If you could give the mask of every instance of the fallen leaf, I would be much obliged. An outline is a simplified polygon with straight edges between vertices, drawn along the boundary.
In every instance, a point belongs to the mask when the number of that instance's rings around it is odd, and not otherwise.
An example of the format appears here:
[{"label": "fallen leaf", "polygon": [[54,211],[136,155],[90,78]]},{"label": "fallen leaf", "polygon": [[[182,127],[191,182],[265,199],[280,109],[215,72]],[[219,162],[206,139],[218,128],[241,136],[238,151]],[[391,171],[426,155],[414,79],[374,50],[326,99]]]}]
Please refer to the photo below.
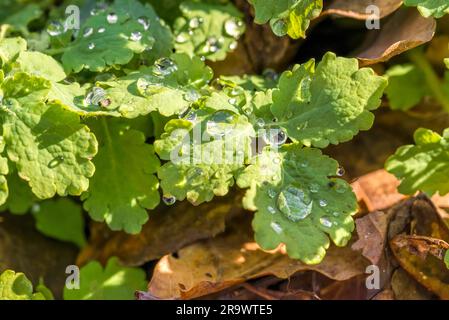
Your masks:
[{"label": "fallen leaf", "polygon": [[402,5],[402,0],[335,0],[325,7],[321,15],[336,15],[355,19],[364,20],[368,19],[371,15],[371,12],[367,12],[367,8],[373,5],[379,8],[379,19],[389,15],[396,10]]},{"label": "fallen leaf", "polygon": [[381,27],[381,29],[369,31],[365,42],[360,49],[356,51],[355,55],[359,60],[361,65],[364,66],[386,61],[399,54],[409,50],[430,41],[434,35],[436,27],[436,21],[432,18],[425,18],[420,15],[418,11],[412,8],[404,8],[399,10],[392,15],[388,17],[386,22]]},{"label": "fallen leaf", "polygon": [[89,244],[82,250],[76,262],[81,266],[91,260],[97,260],[104,263],[112,256],[118,257],[121,263],[126,266],[137,266],[171,253],[195,241],[212,237],[224,231],[226,220],[243,213],[243,209],[241,205],[242,194],[234,192],[225,197],[218,197],[212,202],[195,207],[186,201],[178,203],[170,207],[161,206],[156,210],[150,212],[150,219],[143,227],[141,232],[136,235],[131,235],[124,232],[112,232],[105,224],[93,223]]},{"label": "fallen leaf", "polygon": [[433,298],[433,294],[431,293],[423,287],[414,279],[409,275],[402,269],[398,268],[393,274],[391,281],[392,292],[395,299],[400,300],[429,300]]},{"label": "fallen leaf", "polygon": [[449,299],[449,269],[447,269],[443,260],[445,252],[449,249],[449,244],[442,240],[420,236],[398,235],[390,241],[390,247],[402,268],[410,274],[415,280],[442,299]]},{"label": "fallen leaf", "polygon": [[148,289],[150,295],[162,299],[190,299],[213,293],[246,281],[268,275],[273,275],[279,278],[286,278],[299,271],[314,270],[334,280],[346,280],[365,272],[367,261],[349,247],[341,248],[331,247],[322,263],[315,265],[306,265],[296,260],[292,260],[278,251],[272,252],[263,252],[254,241],[250,225],[251,214],[232,221],[225,233],[215,238],[195,243],[178,251],[176,256],[167,255],[162,258],[155,267]]}]

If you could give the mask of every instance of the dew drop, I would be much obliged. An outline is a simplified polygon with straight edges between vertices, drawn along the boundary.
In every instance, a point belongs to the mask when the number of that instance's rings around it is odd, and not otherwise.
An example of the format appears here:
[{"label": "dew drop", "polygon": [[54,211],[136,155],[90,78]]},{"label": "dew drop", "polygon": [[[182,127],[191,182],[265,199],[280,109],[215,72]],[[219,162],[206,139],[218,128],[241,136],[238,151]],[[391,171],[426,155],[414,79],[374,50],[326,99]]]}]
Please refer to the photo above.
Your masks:
[{"label": "dew drop", "polygon": [[100,33],[104,33],[106,30],[107,29],[103,27],[99,27],[101,28],[98,28],[97,32]]},{"label": "dew drop", "polygon": [[259,117],[256,121],[256,126],[260,128],[261,128],[265,127],[265,123],[264,119],[260,118]]},{"label": "dew drop", "polygon": [[280,211],[290,220],[295,222],[301,220],[305,219],[312,211],[312,205],[313,203],[302,190],[293,186],[288,186],[279,193],[277,204]]},{"label": "dew drop", "polygon": [[84,37],[86,38],[92,35],[94,30],[92,27],[88,27],[84,29],[83,36]]},{"label": "dew drop", "polygon": [[144,16],[137,18],[137,22],[142,25],[145,31],[147,31],[148,30],[150,26],[150,22],[147,18],[147,17]]},{"label": "dew drop", "polygon": [[223,111],[218,111],[214,113],[206,123],[206,129],[208,133],[212,136],[217,136],[221,137],[231,132],[234,127],[233,123],[234,119],[234,114],[228,111],[222,110]]},{"label": "dew drop", "polygon": [[284,20],[280,19],[281,20],[274,21],[271,25],[273,32],[278,36],[284,36],[287,32],[288,28],[287,24]]},{"label": "dew drop", "polygon": [[107,21],[109,24],[113,24],[117,23],[118,19],[118,16],[114,13],[109,13],[107,16]]},{"label": "dew drop", "polygon": [[190,29],[195,29],[199,28],[199,27],[203,22],[203,18],[199,17],[195,17],[193,18],[189,21],[189,25],[188,23]]},{"label": "dew drop", "polygon": [[217,52],[220,48],[221,47],[220,40],[215,37],[209,37],[206,44],[206,51],[213,53]]},{"label": "dew drop", "polygon": [[287,140],[288,137],[285,131],[281,129],[270,129],[265,132],[264,136],[263,136],[266,143],[270,145],[277,146],[283,145]]},{"label": "dew drop", "polygon": [[312,183],[309,188],[309,191],[312,193],[317,193],[319,190],[319,185],[316,183]]},{"label": "dew drop", "polygon": [[177,66],[174,61],[168,58],[161,58],[155,61],[153,72],[154,74],[160,76],[167,76],[176,71],[177,70]]},{"label": "dew drop", "polygon": [[281,234],[283,231],[282,227],[277,223],[275,222],[271,222],[271,224],[270,225],[273,230],[274,231],[278,234]]},{"label": "dew drop", "polygon": [[93,87],[91,91],[87,94],[84,100],[86,105],[100,105],[101,102],[106,99],[106,92],[103,88],[99,87]]},{"label": "dew drop", "polygon": [[341,214],[338,212],[334,212],[331,214],[335,217],[337,217]]},{"label": "dew drop", "polygon": [[47,33],[51,36],[53,37],[61,35],[65,31],[63,26],[61,23],[54,21],[53,22],[49,22],[51,23],[47,26]]},{"label": "dew drop", "polygon": [[345,173],[345,169],[341,166],[339,166],[336,173],[338,177],[339,175],[340,177],[344,175]]},{"label": "dew drop", "polygon": [[236,105],[237,103],[237,99],[235,98],[231,98],[227,101],[232,105]]},{"label": "dew drop", "polygon": [[276,209],[271,206],[268,206],[267,209],[269,213],[274,214],[276,213]]},{"label": "dew drop", "polygon": [[273,81],[277,81],[279,77],[278,73],[272,69],[265,69],[262,74],[265,79],[268,80]]},{"label": "dew drop", "polygon": [[233,51],[233,50],[237,49],[238,45],[238,42],[236,41],[234,41],[230,43],[229,46],[229,50]]},{"label": "dew drop", "polygon": [[333,223],[328,219],[330,218],[324,217],[320,217],[319,222],[320,220],[320,225],[321,223],[324,227],[328,228],[332,227]]},{"label": "dew drop", "polygon": [[88,44],[88,48],[89,50],[93,50],[95,47],[95,43],[92,42]]},{"label": "dew drop", "polygon": [[166,195],[162,196],[162,198],[163,202],[167,205],[172,205],[176,202],[176,198],[173,196],[169,195]]},{"label": "dew drop", "polygon": [[132,32],[130,36],[130,40],[133,41],[140,41],[142,38],[142,33],[139,31],[134,31],[136,32]]},{"label": "dew drop", "polygon": [[184,34],[178,34],[176,37],[176,42],[181,44],[187,42],[188,39],[187,38]]},{"label": "dew drop", "polygon": [[323,199],[321,200],[319,200],[319,205],[322,207],[326,207],[327,205],[327,201]]},{"label": "dew drop", "polygon": [[269,197],[273,199],[276,197],[277,193],[274,189],[268,189],[268,190],[267,192]]},{"label": "dew drop", "polygon": [[48,167],[50,168],[54,168],[61,164],[64,161],[64,157],[62,156],[57,156],[48,163]]},{"label": "dew drop", "polygon": [[41,208],[39,204],[38,203],[34,203],[36,204],[33,204],[31,208],[31,212],[35,214],[39,212],[40,212]]},{"label": "dew drop", "polygon": [[242,23],[239,24],[237,20],[233,19],[230,19],[226,21],[224,26],[226,34],[227,34],[232,37],[237,39],[238,38],[241,36],[243,30],[242,25]]},{"label": "dew drop", "polygon": [[184,98],[185,100],[190,102],[194,102],[200,99],[201,97],[201,95],[197,90],[193,89],[188,89],[184,95]]}]

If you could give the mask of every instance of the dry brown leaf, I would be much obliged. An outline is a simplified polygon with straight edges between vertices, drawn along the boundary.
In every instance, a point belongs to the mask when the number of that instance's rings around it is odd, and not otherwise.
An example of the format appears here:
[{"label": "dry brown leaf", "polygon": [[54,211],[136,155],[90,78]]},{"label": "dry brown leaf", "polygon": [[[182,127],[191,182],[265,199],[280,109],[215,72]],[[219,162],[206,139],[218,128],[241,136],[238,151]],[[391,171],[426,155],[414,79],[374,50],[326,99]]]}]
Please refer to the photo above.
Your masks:
[{"label": "dry brown leaf", "polygon": [[402,268],[408,272],[414,279],[429,290],[437,295],[442,299],[449,299],[449,270],[445,265],[444,260],[444,254],[449,248],[449,244],[442,240],[420,236],[398,235],[390,241],[390,247]]},{"label": "dry brown leaf", "polygon": [[428,300],[433,298],[433,294],[431,293],[423,287],[414,279],[409,275],[402,269],[398,268],[394,273],[391,280],[391,285],[394,297],[397,300]]},{"label": "dry brown leaf", "polygon": [[335,15],[347,17],[355,19],[365,20],[370,17],[370,13],[366,13],[366,8],[371,5],[377,6],[380,10],[379,19],[389,15],[396,10],[402,5],[402,0],[334,0],[327,5],[323,11],[321,15]]},{"label": "dry brown leaf", "polygon": [[352,249],[362,251],[363,256],[370,260],[373,265],[378,265],[384,253],[386,242],[389,221],[393,211],[389,210],[390,213],[386,213],[378,211],[368,214],[363,217],[356,220],[356,228],[358,236],[358,240],[352,245]]},{"label": "dry brown leaf", "polygon": [[89,243],[80,254],[77,261],[80,266],[91,260],[97,260],[104,263],[112,256],[118,257],[123,264],[129,266],[141,265],[149,261],[157,259],[167,254],[174,252],[183,247],[198,240],[212,237],[224,231],[226,220],[243,213],[241,204],[242,194],[234,192],[226,196],[217,198],[212,202],[195,207],[186,201],[178,203],[171,207],[160,206],[157,210],[150,212],[150,219],[143,227],[141,233],[135,235],[131,235],[124,232],[113,232],[104,224],[93,223],[91,230],[91,237]]},{"label": "dry brown leaf", "polygon": [[365,42],[355,55],[363,66],[386,61],[399,54],[409,50],[430,41],[434,35],[436,27],[436,21],[432,18],[423,18],[418,11],[412,8],[404,8],[399,10],[389,17],[386,22],[382,25],[380,30],[369,31],[368,36]]},{"label": "dry brown leaf", "polygon": [[233,221],[226,233],[215,238],[199,242],[184,248],[179,251],[176,257],[172,256],[165,256],[159,261],[154,270],[153,276],[148,289],[150,295],[164,299],[190,299],[213,293],[243,282],[247,280],[269,275],[274,275],[280,278],[286,278],[299,271],[314,270],[329,278],[342,281],[364,273],[368,262],[359,254],[348,247],[342,248],[331,247],[322,263],[315,265],[306,265],[296,260],[292,260],[279,252],[264,252],[254,243],[250,225],[250,214],[243,220]]}]

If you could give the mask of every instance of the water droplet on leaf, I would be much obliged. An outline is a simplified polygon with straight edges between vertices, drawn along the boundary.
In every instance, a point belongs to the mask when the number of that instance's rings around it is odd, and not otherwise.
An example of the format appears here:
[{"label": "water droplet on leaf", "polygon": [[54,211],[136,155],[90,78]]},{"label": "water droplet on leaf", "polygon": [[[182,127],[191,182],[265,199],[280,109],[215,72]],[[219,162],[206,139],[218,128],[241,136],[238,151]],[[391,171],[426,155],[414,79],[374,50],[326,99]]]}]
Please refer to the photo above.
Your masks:
[{"label": "water droplet on leaf", "polygon": [[63,25],[61,23],[54,21],[47,26],[47,33],[51,36],[53,37],[58,36],[65,32]]},{"label": "water droplet on leaf", "polygon": [[271,222],[271,224],[270,225],[273,230],[274,231],[278,234],[281,234],[283,231],[282,227],[277,223],[275,222]]},{"label": "water droplet on leaf", "polygon": [[117,23],[118,19],[118,16],[114,13],[109,13],[107,16],[107,21],[109,24],[113,24]]},{"label": "water droplet on leaf", "polygon": [[139,31],[134,31],[136,32],[132,32],[130,36],[130,40],[133,41],[140,41],[142,38],[142,33]]},{"label": "water droplet on leaf", "polygon": [[276,209],[270,206],[268,206],[267,209],[269,213],[274,214],[276,213]]},{"label": "water droplet on leaf", "polygon": [[169,195],[166,195],[162,196],[162,198],[163,202],[167,205],[172,205],[176,202],[176,198],[173,196]]},{"label": "water droplet on leaf", "polygon": [[144,16],[137,18],[138,23],[142,25],[145,31],[149,29],[150,25],[150,21]]},{"label": "water droplet on leaf", "polygon": [[95,47],[95,43],[92,42],[88,44],[88,48],[89,50],[93,50]]},{"label": "water droplet on leaf", "polygon": [[226,34],[227,34],[232,37],[237,39],[238,38],[241,36],[243,30],[242,25],[243,27],[242,23],[238,23],[239,21],[234,19],[230,19],[226,21],[224,26]]},{"label": "water droplet on leaf", "polygon": [[271,23],[271,24],[273,32],[278,36],[283,36],[287,33],[288,29],[287,23],[283,20],[281,19]]},{"label": "water droplet on leaf", "polygon": [[206,127],[207,132],[212,136],[223,136],[231,132],[234,127],[233,123],[234,119],[234,114],[228,111],[222,110],[224,111],[218,111],[213,114],[207,122]]},{"label": "water droplet on leaf", "polygon": [[153,69],[153,73],[159,76],[165,76],[169,75],[177,70],[177,66],[174,61],[168,58],[161,58],[157,60],[156,61],[154,65],[156,67]]},{"label": "water droplet on leaf", "polygon": [[323,199],[321,200],[319,200],[319,205],[322,207],[326,207],[327,205],[327,201]]},{"label": "water droplet on leaf", "polygon": [[312,206],[313,202],[307,197],[303,190],[297,188],[293,186],[289,186],[280,192],[277,200],[279,210],[290,220],[295,222],[301,220],[305,219],[312,211]]},{"label": "water droplet on leaf", "polygon": [[330,218],[324,217],[320,217],[319,222],[320,220],[320,224],[321,224],[325,227],[329,228],[332,227],[333,223],[328,219]]},{"label": "water droplet on leaf", "polygon": [[92,27],[88,27],[86,28],[85,28],[83,33],[83,37],[86,37],[84,38],[88,37],[93,34],[93,30],[94,31]]}]

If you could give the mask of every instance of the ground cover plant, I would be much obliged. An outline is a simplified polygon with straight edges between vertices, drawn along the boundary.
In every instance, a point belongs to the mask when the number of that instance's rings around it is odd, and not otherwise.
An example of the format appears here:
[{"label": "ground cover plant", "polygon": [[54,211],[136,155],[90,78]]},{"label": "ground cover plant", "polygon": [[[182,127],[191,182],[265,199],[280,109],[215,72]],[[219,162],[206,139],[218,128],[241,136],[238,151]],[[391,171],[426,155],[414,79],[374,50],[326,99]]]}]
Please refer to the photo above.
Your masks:
[{"label": "ground cover plant", "polygon": [[[240,0],[102,1],[88,0],[0,1],[0,299],[116,299],[265,298],[326,299],[387,297],[393,299],[448,298],[449,233],[445,220],[443,196],[449,193],[448,130],[449,92],[449,5],[442,1],[409,1],[302,0],[290,1]],[[426,220],[413,210],[418,202],[431,218]],[[310,287],[311,279],[320,283],[318,292]],[[408,211],[408,219],[398,219],[402,211]],[[418,296],[406,296],[412,286]],[[39,263],[26,263],[37,256]]]}]

